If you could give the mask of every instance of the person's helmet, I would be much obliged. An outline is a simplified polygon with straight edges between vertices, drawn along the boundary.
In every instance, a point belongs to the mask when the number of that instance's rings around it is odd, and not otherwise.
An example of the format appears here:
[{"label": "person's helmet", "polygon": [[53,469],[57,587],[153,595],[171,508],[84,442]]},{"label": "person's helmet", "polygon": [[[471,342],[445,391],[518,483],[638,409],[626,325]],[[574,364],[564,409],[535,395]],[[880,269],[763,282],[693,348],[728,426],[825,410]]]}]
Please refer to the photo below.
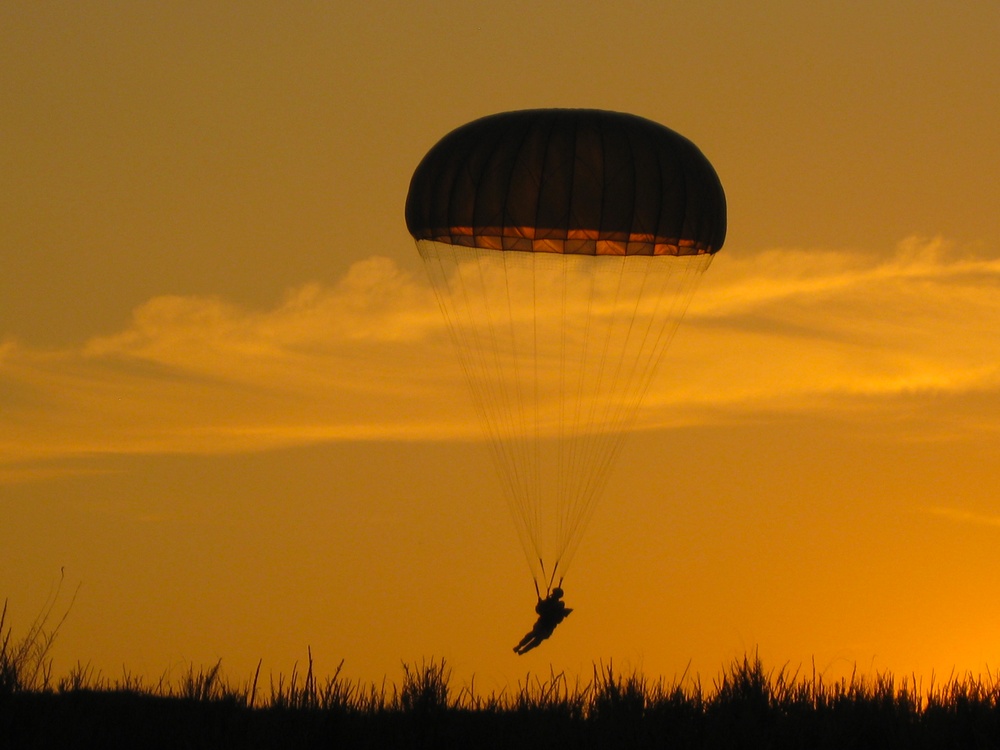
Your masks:
[{"label": "person's helmet", "polygon": [[552,596],[557,599],[562,598],[563,594],[563,590],[561,588],[557,587],[552,590]]}]

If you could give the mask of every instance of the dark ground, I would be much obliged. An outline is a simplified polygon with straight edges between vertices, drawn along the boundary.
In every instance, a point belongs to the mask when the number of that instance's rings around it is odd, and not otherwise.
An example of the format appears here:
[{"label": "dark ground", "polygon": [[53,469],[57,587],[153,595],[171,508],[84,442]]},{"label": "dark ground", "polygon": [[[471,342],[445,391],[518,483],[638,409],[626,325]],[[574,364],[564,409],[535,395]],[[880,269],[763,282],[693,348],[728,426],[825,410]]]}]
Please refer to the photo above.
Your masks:
[{"label": "dark ground", "polygon": [[248,707],[233,699],[200,700],[154,696],[137,692],[80,690],[60,693],[17,693],[0,696],[0,748],[327,748],[514,748],[555,750],[561,748],[808,748],[812,750],[862,748],[1000,748],[1000,714],[994,701],[990,706],[958,701],[952,706],[917,710],[893,700],[845,700],[827,705],[778,705],[764,695],[741,694],[722,704],[718,699],[698,705],[677,695],[648,705],[625,694],[593,701],[585,712],[568,705],[461,708],[431,703],[364,711],[341,708]]}]

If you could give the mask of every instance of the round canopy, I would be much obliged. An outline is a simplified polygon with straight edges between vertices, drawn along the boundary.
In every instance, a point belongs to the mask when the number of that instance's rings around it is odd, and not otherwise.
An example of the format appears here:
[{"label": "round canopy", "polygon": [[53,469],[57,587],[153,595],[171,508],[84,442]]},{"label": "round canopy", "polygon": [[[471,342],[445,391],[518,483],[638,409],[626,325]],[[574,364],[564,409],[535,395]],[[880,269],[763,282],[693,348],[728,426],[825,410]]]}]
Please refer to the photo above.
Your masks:
[{"label": "round canopy", "polygon": [[413,174],[405,209],[407,227],[415,239],[488,249],[598,255],[680,255],[714,253],[722,247],[726,231],[726,197],[713,166],[693,143],[677,133],[650,120],[623,113],[578,109],[543,109],[501,113],[476,120],[449,133],[428,152]]}]

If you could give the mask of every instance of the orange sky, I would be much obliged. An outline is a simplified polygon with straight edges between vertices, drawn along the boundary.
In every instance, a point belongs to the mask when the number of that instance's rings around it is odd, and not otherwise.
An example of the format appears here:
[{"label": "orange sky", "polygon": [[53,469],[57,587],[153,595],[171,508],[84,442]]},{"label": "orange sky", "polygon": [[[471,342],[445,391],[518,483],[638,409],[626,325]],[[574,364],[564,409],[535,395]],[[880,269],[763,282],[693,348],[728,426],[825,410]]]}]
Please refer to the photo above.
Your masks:
[{"label": "orange sky", "polygon": [[[843,671],[886,667],[905,675],[984,669],[1000,658],[996,602],[1000,425],[1000,211],[1000,138],[1000,5],[927,1],[851,5],[711,3],[479,3],[311,3],[9,4],[0,7],[0,526],[0,587],[16,629],[26,628],[64,565],[68,587],[83,583],[54,655],[62,672],[79,659],[114,677],[125,667],[150,677],[221,659],[228,674],[242,680],[257,666],[288,673],[311,645],[320,672],[345,659],[345,674],[365,680],[397,679],[400,661],[441,656],[484,689],[550,668],[585,673],[602,658],[670,677],[691,665],[707,682],[724,662],[758,646],[765,661]],[[659,121],[693,139],[713,162],[728,192],[730,232],[692,304],[565,584],[574,615],[542,649],[518,660],[509,650],[532,621],[530,580],[424,273],[401,216],[410,174],[428,147],[455,126],[491,112],[536,106],[585,106],[627,111]]]}]

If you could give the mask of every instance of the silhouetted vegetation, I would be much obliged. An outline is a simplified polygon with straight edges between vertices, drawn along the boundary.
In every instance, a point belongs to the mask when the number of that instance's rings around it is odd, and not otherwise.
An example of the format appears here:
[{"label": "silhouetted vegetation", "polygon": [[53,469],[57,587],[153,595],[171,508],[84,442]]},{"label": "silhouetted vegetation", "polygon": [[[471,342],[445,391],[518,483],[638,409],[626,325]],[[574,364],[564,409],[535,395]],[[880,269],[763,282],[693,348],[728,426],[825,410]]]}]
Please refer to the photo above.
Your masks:
[{"label": "silhouetted vegetation", "polygon": [[51,607],[17,640],[6,624],[6,605],[0,618],[0,748],[126,747],[171,748],[714,748],[1000,748],[1000,683],[993,675],[955,677],[923,691],[913,680],[896,681],[890,674],[857,675],[828,682],[815,673],[804,675],[785,668],[767,669],[756,654],[729,664],[706,690],[699,680],[652,681],[640,673],[621,674],[610,663],[595,665],[591,679],[570,681],[561,673],[526,678],[514,688],[482,696],[472,684],[455,689],[444,659],[403,665],[402,684],[368,684],[344,678],[341,663],[332,676],[317,678],[310,651],[304,675],[295,667],[289,677],[269,677],[266,687],[260,684],[260,664],[252,680],[233,685],[224,678],[220,662],[198,670],[191,668],[175,682],[162,678],[151,685],[126,673],[113,680],[80,663],[66,676],[54,681],[49,651],[58,628],[46,629]]}]

